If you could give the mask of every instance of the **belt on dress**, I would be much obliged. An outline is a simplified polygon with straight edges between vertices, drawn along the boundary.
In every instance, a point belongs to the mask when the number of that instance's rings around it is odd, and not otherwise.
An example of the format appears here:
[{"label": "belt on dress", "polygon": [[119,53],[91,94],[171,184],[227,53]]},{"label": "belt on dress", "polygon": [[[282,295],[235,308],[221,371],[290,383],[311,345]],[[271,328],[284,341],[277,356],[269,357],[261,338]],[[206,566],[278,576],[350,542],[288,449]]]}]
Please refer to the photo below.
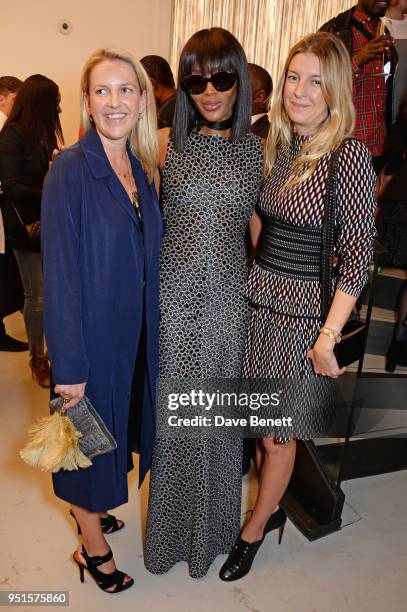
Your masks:
[{"label": "belt on dress", "polygon": [[322,228],[293,225],[263,214],[262,219],[262,232],[255,262],[261,267],[285,275],[306,278],[310,280],[320,279],[322,240]]}]

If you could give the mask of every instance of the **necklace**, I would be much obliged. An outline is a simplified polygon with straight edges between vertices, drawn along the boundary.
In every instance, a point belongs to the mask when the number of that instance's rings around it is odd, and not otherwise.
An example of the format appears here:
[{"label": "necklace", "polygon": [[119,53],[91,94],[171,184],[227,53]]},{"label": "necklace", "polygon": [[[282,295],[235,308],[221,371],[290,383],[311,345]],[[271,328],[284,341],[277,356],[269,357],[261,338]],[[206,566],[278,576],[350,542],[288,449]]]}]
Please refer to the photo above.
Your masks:
[{"label": "necklace", "polygon": [[142,211],[141,206],[141,202],[137,191],[133,191],[132,196],[132,204],[137,215],[140,229],[142,232],[143,228]]},{"label": "necklace", "polygon": [[127,153],[126,154],[125,162],[127,167],[126,172],[119,172],[115,167],[114,169],[115,171],[118,175],[119,176],[126,180],[128,179],[130,174],[131,174],[131,169],[129,159]]},{"label": "necklace", "polygon": [[128,155],[126,152],[126,162],[127,168],[126,172],[118,172],[117,168],[115,171],[118,176],[122,178],[125,184],[124,186],[130,198],[133,207],[137,215],[140,230],[143,231],[143,225],[142,216],[141,203],[132,171],[130,160]]},{"label": "necklace", "polygon": [[143,231],[143,225],[142,214],[141,203],[132,171],[132,170],[129,158],[127,154],[128,175],[130,180],[131,200],[134,209],[136,213],[138,218],[139,226],[140,230]]},{"label": "necklace", "polygon": [[219,131],[225,130],[230,128],[233,126],[234,118],[233,114],[231,117],[225,120],[221,121],[208,121],[201,117],[198,119],[198,123],[199,127],[204,126],[214,130]]}]

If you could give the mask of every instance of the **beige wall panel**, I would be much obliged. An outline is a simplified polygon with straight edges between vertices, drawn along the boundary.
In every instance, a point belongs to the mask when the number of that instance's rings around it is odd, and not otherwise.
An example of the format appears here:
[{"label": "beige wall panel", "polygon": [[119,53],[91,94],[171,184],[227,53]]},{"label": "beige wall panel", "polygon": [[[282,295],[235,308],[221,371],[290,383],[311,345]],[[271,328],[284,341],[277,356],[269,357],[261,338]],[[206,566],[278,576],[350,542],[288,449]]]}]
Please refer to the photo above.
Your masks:
[{"label": "beige wall panel", "polygon": [[[1,2],[0,25],[0,75],[8,74],[15,75],[23,79],[31,74],[40,72],[59,83],[62,95],[62,122],[66,140],[69,145],[77,139],[79,119],[79,84],[82,65],[90,53],[98,47],[112,45],[127,48],[139,58],[146,54],[155,53],[168,58],[171,20],[171,0],[9,0]],[[71,22],[73,26],[72,34],[64,35],[58,32],[58,22],[63,19]]]}]

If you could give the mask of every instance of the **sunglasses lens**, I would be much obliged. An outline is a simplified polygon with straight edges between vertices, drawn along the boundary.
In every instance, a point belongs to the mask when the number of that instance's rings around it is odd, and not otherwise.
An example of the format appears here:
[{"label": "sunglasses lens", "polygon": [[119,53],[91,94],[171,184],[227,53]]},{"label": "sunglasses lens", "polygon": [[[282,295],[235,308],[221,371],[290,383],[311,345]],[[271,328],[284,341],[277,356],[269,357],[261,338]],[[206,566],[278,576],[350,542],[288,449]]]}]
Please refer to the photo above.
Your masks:
[{"label": "sunglasses lens", "polygon": [[212,83],[216,90],[223,92],[231,89],[237,80],[237,75],[233,73],[223,72],[214,73],[209,79],[204,78],[202,75],[191,75],[185,78],[181,83],[182,89],[187,93],[193,95],[197,95],[201,94],[205,91],[208,81]]},{"label": "sunglasses lens", "polygon": [[200,75],[190,75],[184,79],[181,83],[181,85],[184,91],[189,94],[196,95],[200,94],[204,92],[206,87],[206,80]]},{"label": "sunglasses lens", "polygon": [[226,91],[232,88],[235,83],[237,79],[237,75],[233,73],[223,72],[219,72],[212,75],[211,80],[215,88],[219,91]]}]

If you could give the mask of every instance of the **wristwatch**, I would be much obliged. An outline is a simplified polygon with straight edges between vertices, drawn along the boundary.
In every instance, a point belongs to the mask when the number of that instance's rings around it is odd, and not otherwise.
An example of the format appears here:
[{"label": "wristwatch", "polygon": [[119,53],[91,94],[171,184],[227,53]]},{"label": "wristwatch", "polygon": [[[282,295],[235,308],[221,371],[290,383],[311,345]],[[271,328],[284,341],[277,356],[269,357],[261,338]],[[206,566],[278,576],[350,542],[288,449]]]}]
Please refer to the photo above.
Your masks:
[{"label": "wristwatch", "polygon": [[340,332],[339,332],[326,327],[322,327],[320,330],[320,333],[325,335],[329,337],[337,343],[341,342],[342,336]]}]

